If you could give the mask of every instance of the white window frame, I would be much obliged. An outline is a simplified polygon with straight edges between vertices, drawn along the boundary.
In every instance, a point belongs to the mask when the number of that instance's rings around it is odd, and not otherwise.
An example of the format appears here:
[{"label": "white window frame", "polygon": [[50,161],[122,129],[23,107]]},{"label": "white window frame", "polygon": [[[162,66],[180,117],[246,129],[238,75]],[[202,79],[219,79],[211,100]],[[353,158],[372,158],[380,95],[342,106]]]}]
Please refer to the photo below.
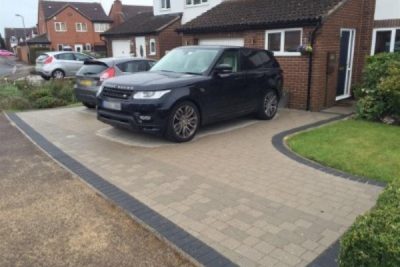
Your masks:
[{"label": "white window frame", "polygon": [[[160,9],[163,10],[170,10],[171,8],[171,0],[160,0]],[[167,5],[167,1],[169,1],[170,6],[168,8]],[[162,6],[164,5],[165,7]]]},{"label": "white window frame", "polygon": [[107,31],[109,28],[110,30],[110,24],[108,23],[94,23],[94,31],[98,33],[101,33]]},{"label": "white window frame", "polygon": [[200,3],[198,4],[194,4],[194,0],[189,0],[192,2],[189,4],[188,5],[187,0],[184,0],[185,7],[191,8],[192,7],[204,6],[209,4],[209,0],[200,0]]},{"label": "white window frame", "polygon": [[287,28],[289,29],[285,29],[267,30],[265,33],[265,49],[268,50],[269,36],[269,34],[276,33],[280,33],[281,35],[280,47],[280,51],[270,51],[273,52],[275,56],[301,56],[301,52],[286,52],[284,51],[285,43],[285,32],[296,31],[300,31],[300,47],[303,43],[303,28]]},{"label": "white window frame", "polygon": [[[77,22],[79,23],[75,23],[76,28],[76,32],[87,32],[87,24],[85,23]],[[83,27],[85,24],[85,30]]]},{"label": "white window frame", "polygon": [[82,50],[87,51],[91,51],[91,49],[92,47],[90,43],[86,43],[84,46],[84,49]]},{"label": "white window frame", "polygon": [[[54,22],[55,30],[57,32],[66,32],[67,30],[67,26],[65,22]],[[57,25],[59,25],[59,30],[57,30]],[[63,28],[62,25],[64,25],[64,30],[61,28]]]},{"label": "white window frame", "polygon": [[388,28],[375,28],[373,31],[373,35],[371,49],[371,55],[373,55],[375,54],[376,42],[376,38],[377,32],[382,31],[391,31],[390,49],[389,52],[392,53],[394,52],[395,45],[396,31],[399,30],[400,30],[400,27],[392,27]]},{"label": "white window frame", "polygon": [[[156,55],[157,52],[156,41],[154,38],[151,38],[149,41],[149,55]],[[152,51],[152,43],[154,43],[154,51]]]}]

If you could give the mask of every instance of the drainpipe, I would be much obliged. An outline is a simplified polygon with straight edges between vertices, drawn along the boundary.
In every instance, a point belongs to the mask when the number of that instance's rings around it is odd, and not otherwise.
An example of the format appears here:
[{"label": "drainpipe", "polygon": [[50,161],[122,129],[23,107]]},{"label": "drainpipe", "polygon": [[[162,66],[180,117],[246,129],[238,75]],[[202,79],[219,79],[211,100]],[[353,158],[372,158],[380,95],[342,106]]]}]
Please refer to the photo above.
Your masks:
[{"label": "drainpipe", "polygon": [[322,24],[320,19],[317,25],[314,29],[311,34],[310,40],[311,46],[313,49],[312,53],[309,55],[308,74],[307,96],[307,101],[306,110],[309,111],[310,111],[311,107],[311,91],[312,81],[313,65],[313,61],[314,45],[317,31],[319,30]]}]

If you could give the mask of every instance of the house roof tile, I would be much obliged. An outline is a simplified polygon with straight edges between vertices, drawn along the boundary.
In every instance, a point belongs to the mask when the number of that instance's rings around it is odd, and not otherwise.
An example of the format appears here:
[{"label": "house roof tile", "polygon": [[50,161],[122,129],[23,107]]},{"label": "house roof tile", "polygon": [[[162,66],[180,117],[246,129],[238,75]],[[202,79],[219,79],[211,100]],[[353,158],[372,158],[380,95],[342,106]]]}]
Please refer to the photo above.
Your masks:
[{"label": "house roof tile", "polygon": [[97,22],[110,22],[113,20],[106,15],[102,6],[100,3],[78,2],[51,1],[41,1],[40,3],[44,13],[46,19],[50,19],[57,14],[62,10],[68,6],[70,6],[75,9],[90,20]]},{"label": "house roof tile", "polygon": [[165,27],[176,20],[180,19],[181,14],[173,14],[153,16],[153,12],[145,12],[132,17],[123,23],[110,29],[102,34],[104,36],[127,35],[140,35],[152,33],[156,33],[160,31]]},{"label": "house roof tile", "polygon": [[219,5],[211,9],[189,22],[183,25],[178,31],[186,33],[207,32],[229,31],[262,28],[291,27],[296,26],[304,26],[314,24],[327,14],[337,6],[347,0],[230,0],[223,2]]}]

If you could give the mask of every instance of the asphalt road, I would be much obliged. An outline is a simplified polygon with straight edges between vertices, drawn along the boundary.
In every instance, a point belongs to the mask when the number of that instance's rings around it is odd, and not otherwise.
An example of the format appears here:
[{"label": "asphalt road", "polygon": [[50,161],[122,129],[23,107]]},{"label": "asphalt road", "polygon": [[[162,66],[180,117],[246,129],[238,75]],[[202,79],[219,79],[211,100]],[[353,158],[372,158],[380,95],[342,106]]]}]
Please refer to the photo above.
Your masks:
[{"label": "asphalt road", "polygon": [[17,64],[14,57],[10,58],[2,57],[0,55],[0,77],[8,76],[12,74],[13,74],[13,69],[14,71],[17,65]]},{"label": "asphalt road", "polygon": [[193,267],[191,263],[179,256],[175,251],[142,227],[121,211],[99,196],[70,173],[58,165],[28,140],[0,113],[0,266],[91,266],[95,267],[108,266],[138,266]]}]

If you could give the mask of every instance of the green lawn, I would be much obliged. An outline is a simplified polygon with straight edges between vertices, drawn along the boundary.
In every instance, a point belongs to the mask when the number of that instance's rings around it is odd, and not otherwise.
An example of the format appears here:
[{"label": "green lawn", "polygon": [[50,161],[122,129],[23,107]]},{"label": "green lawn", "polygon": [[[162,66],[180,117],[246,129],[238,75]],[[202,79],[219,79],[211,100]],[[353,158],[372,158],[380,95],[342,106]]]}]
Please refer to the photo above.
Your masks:
[{"label": "green lawn", "polygon": [[353,174],[362,176],[381,181],[389,182],[400,177],[400,127],[396,126],[392,126],[376,123],[350,119],[334,123],[292,136],[287,141],[288,146],[297,153],[305,157],[331,167]]}]

